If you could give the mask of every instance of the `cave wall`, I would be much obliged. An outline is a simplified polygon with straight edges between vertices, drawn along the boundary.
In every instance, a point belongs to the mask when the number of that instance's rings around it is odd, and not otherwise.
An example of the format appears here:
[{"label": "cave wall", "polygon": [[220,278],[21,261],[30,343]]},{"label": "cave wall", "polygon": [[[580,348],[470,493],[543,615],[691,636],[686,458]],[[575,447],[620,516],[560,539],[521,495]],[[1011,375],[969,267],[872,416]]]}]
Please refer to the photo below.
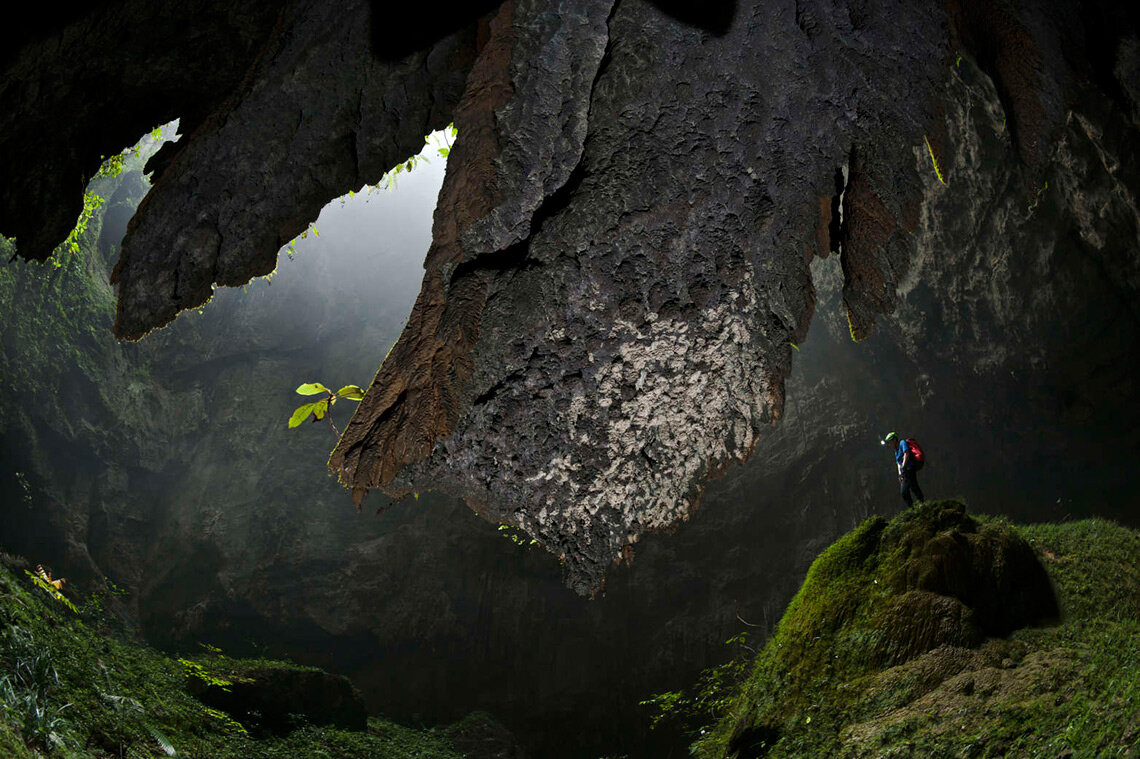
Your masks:
[{"label": "cave wall", "polygon": [[[875,442],[889,428],[921,439],[932,457],[920,478],[928,494],[964,496],[973,509],[1031,519],[1105,514],[1134,524],[1137,325],[1137,46],[1126,18],[1105,38],[1106,9],[1094,4],[1025,6],[1019,24],[978,22],[970,4],[924,9],[911,26],[857,5],[738,8],[734,26],[721,35],[684,25],[656,5],[624,0],[605,11],[605,51],[593,64],[585,136],[574,121],[553,125],[581,155],[570,172],[549,154],[505,156],[540,164],[560,181],[525,191],[529,242],[519,247],[517,225],[485,224],[486,250],[439,267],[435,306],[445,310],[457,292],[477,292],[483,303],[470,363],[469,410],[454,415],[452,432],[401,486],[426,491],[373,517],[355,515],[322,466],[333,436],[288,436],[281,423],[294,397],[279,380],[368,376],[396,338],[418,281],[378,294],[369,278],[330,301],[284,279],[217,294],[209,307],[134,345],[111,341],[113,294],[106,284],[115,234],[96,257],[70,260],[61,275],[12,268],[4,331],[3,544],[83,580],[106,576],[134,591],[124,611],[166,646],[261,646],[351,673],[377,710],[429,720],[489,707],[551,756],[584,748],[549,725],[590,733],[598,750],[647,751],[633,704],[654,690],[679,686],[726,652],[720,642],[745,625],[773,622],[817,551],[863,516],[899,508],[889,456]],[[720,433],[752,457],[711,484],[686,525],[639,541],[632,566],[612,569],[603,593],[587,604],[561,586],[591,587],[631,536],[621,525],[626,503],[651,503],[664,490],[689,498],[689,442],[715,443]],[[489,517],[520,523],[557,549],[563,531],[584,563],[569,577],[542,551],[516,547],[449,497],[425,492],[436,486],[464,493]],[[629,413],[628,492],[618,488],[590,445],[568,437],[574,405],[582,434]],[[609,510],[567,512],[540,526],[533,494],[572,491],[571,482],[624,496]],[[566,445],[586,466],[525,486],[530,467]],[[332,294],[335,280],[318,256],[297,259],[309,284]],[[532,45],[553,27],[515,23],[530,6],[518,3],[510,26]],[[780,423],[768,426],[758,408],[779,409],[771,372],[786,374]],[[597,8],[581,5],[589,51],[598,54]],[[878,116],[879,98],[907,111],[889,130]],[[672,498],[651,527],[689,508]],[[1017,54],[1009,39],[1034,42],[1038,57]],[[373,494],[365,514],[388,501]]]},{"label": "cave wall", "polygon": [[[380,499],[358,516],[322,466],[335,437],[320,424],[285,430],[295,382],[365,377],[396,337],[421,278],[414,264],[393,260],[324,224],[272,278],[240,291],[221,291],[208,306],[137,344],[116,344],[109,335],[113,303],[105,278],[127,205],[146,191],[137,170],[124,174],[91,238],[98,247],[60,272],[12,264],[4,347],[4,547],[51,563],[74,581],[108,579],[132,590],[124,610],[153,641],[180,650],[208,641],[235,652],[280,654],[350,673],[375,709],[409,720],[444,721],[473,708],[490,708],[544,755],[578,756],[589,749],[653,756],[668,739],[648,734],[635,702],[691,681],[699,669],[730,654],[722,642],[740,630],[763,631],[776,620],[817,552],[863,517],[900,508],[889,455],[876,441],[889,428],[920,438],[932,457],[920,480],[930,495],[963,496],[973,509],[1031,520],[1100,515],[1136,523],[1129,452],[1135,450],[1136,405],[1128,369],[1137,341],[1126,289],[1134,274],[1135,224],[1127,178],[1112,179],[1127,162],[1120,122],[1072,118],[1057,142],[1045,189],[1032,207],[1011,175],[1018,171],[997,88],[971,61],[953,67],[942,186],[922,148],[909,154],[931,200],[918,213],[921,252],[899,290],[899,308],[860,343],[852,342],[844,309],[842,256],[816,257],[810,267],[816,310],[807,335],[796,346],[782,420],[759,437],[752,459],[713,482],[690,521],[671,534],[652,534],[638,544],[632,565],[612,570],[604,593],[588,603],[565,588],[562,568],[541,549],[516,546],[456,500],[428,492],[371,516]],[[426,249],[429,230],[376,229],[357,237],[405,236],[404,245]],[[13,471],[31,484],[26,504]],[[373,256],[370,269],[352,262]],[[72,346],[58,356],[48,345]]]},{"label": "cave wall", "polygon": [[[953,170],[958,148],[948,131],[956,73],[965,61],[992,82],[1011,148],[1001,156],[1026,206],[1040,204],[1061,135],[1077,112],[1093,130],[1134,130],[1136,14],[1111,3],[1046,0],[1017,7],[1008,4],[712,3],[704,13],[679,13],[672,3],[516,1],[469,11],[415,49],[389,45],[378,31],[398,15],[360,0],[336,4],[297,2],[251,10],[261,22],[239,26],[247,41],[220,67],[230,79],[210,83],[217,101],[194,100],[190,133],[154,159],[155,183],[129,226],[112,278],[118,288],[117,335],[135,339],[209,299],[216,285],[236,285],[273,270],[280,246],[301,231],[325,202],[378,176],[414,149],[420,135],[453,119],[460,131],[442,193],[421,293],[402,335],[329,463],[358,501],[373,487],[397,496],[433,487],[464,498],[480,515],[519,526],[558,556],[578,593],[597,591],[611,562],[627,555],[641,535],[687,519],[708,479],[749,456],[764,429],[781,416],[794,348],[809,328],[815,300],[809,261],[834,249],[841,254],[844,307],[853,339],[870,336],[877,316],[893,312],[924,242],[942,243],[918,228],[938,186],[913,154],[925,147],[935,173]],[[56,39],[25,45],[2,79],[17,111],[34,111],[38,92],[26,76],[60,57]],[[119,14],[103,9],[61,30],[90,44],[94,18],[120,33],[134,16],[126,5]],[[35,173],[22,164],[11,197],[33,209],[46,200],[24,186]],[[4,149],[25,156],[29,125],[13,122]],[[21,234],[18,248],[34,259],[48,250]],[[1116,150],[1122,179],[1133,172],[1132,155]],[[153,41],[137,58],[153,63]]]},{"label": "cave wall", "polygon": [[[811,258],[841,252],[842,302],[852,339],[867,339],[878,316],[894,312],[932,246],[975,254],[977,268],[1008,260],[1011,251],[1056,244],[1056,232],[1041,237],[1031,216],[1047,199],[1049,180],[1081,137],[1068,131],[1074,119],[1091,118],[1108,130],[1110,185],[1127,188],[1134,170],[1126,79],[1131,54],[1122,33],[1110,70],[1080,57],[1114,15],[1101,6],[882,6],[814,4],[742,6],[723,35],[684,25],[649,3],[630,1],[611,8],[605,50],[590,91],[582,154],[570,175],[543,155],[550,120],[510,118],[541,106],[547,90],[534,91],[531,44],[546,44],[541,60],[580,56],[579,68],[592,70],[595,36],[545,38],[533,19],[552,8],[513,3],[500,10],[471,76],[514,85],[491,101],[499,117],[489,135],[469,97],[455,114],[461,135],[443,192],[424,285],[407,327],[329,463],[357,493],[378,485],[397,495],[431,486],[460,496],[487,518],[519,525],[561,559],[577,591],[594,592],[612,561],[627,555],[641,535],[686,520],[708,478],[746,457],[783,412],[784,384],[814,309]],[[961,132],[963,65],[974,81],[990,82],[986,107],[1001,113],[1000,141],[985,146],[996,166],[963,166],[969,144]],[[1097,253],[1128,284],[1135,262],[1133,197],[1125,193],[1106,200],[1118,255]],[[1054,202],[1079,225],[1091,214],[1077,185],[1088,178],[1071,180]],[[947,197],[942,191],[959,166],[986,178]],[[563,83],[563,116],[575,127],[581,91]],[[947,372],[981,361],[968,347],[948,356]],[[1001,223],[984,217],[983,197],[1015,216]],[[1001,448],[1000,435],[980,421],[977,444]],[[464,191],[474,184],[489,193],[476,202]],[[547,198],[536,203],[532,185],[541,181]],[[528,227],[515,219],[521,206],[532,215]],[[577,141],[566,141],[566,160],[574,161]],[[1002,330],[1000,307],[987,327]],[[1129,356],[1135,339],[1123,336],[1120,345]],[[504,63],[507,48],[525,64]],[[468,96],[491,90],[469,82]],[[943,339],[969,342],[962,330]]]},{"label": "cave wall", "polygon": [[7,26],[10,32],[0,64],[0,162],[5,177],[0,186],[0,233],[18,240],[20,254],[30,259],[45,260],[73,227],[83,205],[83,189],[104,160],[155,127],[181,117],[184,134],[191,134],[234,93],[277,24],[285,3],[268,1],[236,4],[208,0],[124,0],[120,2],[62,3],[20,9]]}]

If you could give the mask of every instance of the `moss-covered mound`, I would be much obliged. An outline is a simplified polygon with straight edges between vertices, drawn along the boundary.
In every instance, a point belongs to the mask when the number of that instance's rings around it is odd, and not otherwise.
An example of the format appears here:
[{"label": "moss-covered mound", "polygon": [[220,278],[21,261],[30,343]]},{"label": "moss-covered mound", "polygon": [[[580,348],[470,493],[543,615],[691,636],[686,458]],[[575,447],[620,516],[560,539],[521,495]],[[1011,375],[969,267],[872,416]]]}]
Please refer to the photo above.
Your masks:
[{"label": "moss-covered mound", "polygon": [[[462,759],[466,755],[449,740],[446,730],[419,731],[371,717],[366,724],[347,681],[320,671],[279,662],[236,660],[214,652],[192,660],[171,658],[99,628],[96,603],[79,604],[82,617],[68,607],[46,582],[35,583],[22,567],[0,566],[0,757],[22,759],[37,757],[197,757],[203,759],[292,759],[296,757],[403,759]],[[190,691],[234,695],[232,713],[205,704]],[[336,708],[317,703],[301,691],[309,685],[338,702]],[[359,731],[319,724],[355,723]],[[290,693],[298,697],[294,705],[287,704]]]},{"label": "moss-covered mound", "polygon": [[[258,733],[287,733],[301,721],[320,726],[333,726],[350,730],[365,730],[367,726],[367,711],[362,697],[346,677],[307,667],[283,666],[278,662],[236,660],[225,657],[212,657],[210,661],[197,666],[210,667],[219,674],[190,677],[188,684],[191,694],[206,705],[225,711],[248,727],[252,725]],[[224,685],[218,682],[219,677],[229,682]]]},{"label": "moss-covered mound", "polygon": [[889,521],[872,517],[819,556],[722,722],[693,749],[699,757],[859,757],[1140,756],[1140,533],[1098,520],[1052,525],[1015,526],[1004,521],[968,516],[959,502],[923,503]]}]

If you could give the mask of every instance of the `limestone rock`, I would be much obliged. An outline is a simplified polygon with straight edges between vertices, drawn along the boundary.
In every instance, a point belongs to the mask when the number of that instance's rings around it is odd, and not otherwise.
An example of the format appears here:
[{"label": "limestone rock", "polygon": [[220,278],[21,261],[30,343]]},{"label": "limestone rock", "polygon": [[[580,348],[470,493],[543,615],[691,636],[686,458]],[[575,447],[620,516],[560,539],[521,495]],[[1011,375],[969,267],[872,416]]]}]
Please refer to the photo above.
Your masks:
[{"label": "limestone rock", "polygon": [[[568,582],[583,594],[601,587],[606,569],[648,531],[666,529],[690,516],[708,479],[749,456],[771,422],[781,418],[794,349],[806,335],[818,293],[810,262],[817,255],[840,252],[844,311],[850,336],[862,341],[885,313],[917,324],[915,309],[966,308],[987,282],[1005,284],[1050,265],[1049,246],[1075,232],[1089,266],[1071,274],[1087,285],[1101,269],[1117,291],[1121,317],[1134,320],[1136,287],[1135,14],[1110,3],[1049,0],[1023,7],[975,2],[895,6],[809,0],[787,5],[712,3],[704,11],[681,11],[671,2],[516,0],[449,26],[378,56],[376,27],[394,19],[363,0],[259,6],[245,24],[211,99],[195,101],[191,134],[157,161],[156,184],[131,223],[114,276],[119,286],[118,335],[135,338],[209,298],[215,285],[236,285],[274,269],[277,248],[303,229],[324,202],[369,180],[412,153],[423,133],[454,119],[460,130],[439,207],[422,291],[406,328],[329,463],[357,497],[378,486],[394,496],[433,488],[461,496],[487,518],[521,527],[564,561]],[[23,75],[54,54],[45,43],[25,50],[4,76],[18,110],[32,110],[39,91]],[[1009,346],[972,346],[950,319],[948,362],[992,368]],[[4,132],[24,135],[4,148],[11,155],[29,145],[25,128],[9,120]],[[12,196],[43,205],[48,194],[23,185]],[[1123,381],[1110,360],[1094,372],[1110,384]],[[1014,328],[1000,304],[985,324]],[[1058,211],[1056,225],[1038,224],[1037,209]],[[121,30],[134,11],[126,4],[110,25]],[[950,287],[947,304],[927,297],[934,287]],[[913,359],[915,334],[894,341]],[[953,289],[965,268],[972,272],[965,291]],[[1136,340],[1123,336],[1122,353],[1134,354]],[[1085,179],[1114,190],[1088,192]],[[46,254],[38,241],[26,255]]]}]

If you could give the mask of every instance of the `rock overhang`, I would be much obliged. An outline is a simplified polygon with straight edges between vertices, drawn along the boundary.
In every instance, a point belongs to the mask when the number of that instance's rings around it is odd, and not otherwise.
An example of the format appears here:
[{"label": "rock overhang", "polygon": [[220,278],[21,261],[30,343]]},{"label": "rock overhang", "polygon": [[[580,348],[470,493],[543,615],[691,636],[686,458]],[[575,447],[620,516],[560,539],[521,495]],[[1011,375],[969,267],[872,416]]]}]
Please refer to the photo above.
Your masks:
[{"label": "rock overhang", "polygon": [[728,23],[694,26],[664,5],[635,0],[571,2],[515,0],[415,49],[375,55],[375,13],[367,2],[283,4],[240,83],[170,156],[128,232],[118,267],[120,337],[136,338],[207,298],[215,285],[237,285],[274,267],[279,246],[305,227],[327,200],[371,180],[419,146],[423,133],[454,120],[460,131],[440,200],[423,289],[406,327],[329,462],[346,486],[360,493],[378,486],[396,495],[435,487],[461,495],[486,517],[520,526],[564,560],[570,584],[583,593],[599,587],[611,562],[626,555],[641,534],[686,519],[709,475],[747,457],[763,427],[779,418],[794,345],[805,338],[815,299],[808,263],[839,241],[852,337],[866,337],[876,316],[891,311],[914,252],[912,234],[927,193],[915,152],[948,163],[942,100],[959,55],[975,56],[1004,101],[1028,193],[1035,190],[1046,137],[1058,126],[1060,96],[1074,76],[1052,52],[1078,43],[1044,8],[1009,11],[965,4],[884,9],[802,2],[793,7],[732,7]]}]

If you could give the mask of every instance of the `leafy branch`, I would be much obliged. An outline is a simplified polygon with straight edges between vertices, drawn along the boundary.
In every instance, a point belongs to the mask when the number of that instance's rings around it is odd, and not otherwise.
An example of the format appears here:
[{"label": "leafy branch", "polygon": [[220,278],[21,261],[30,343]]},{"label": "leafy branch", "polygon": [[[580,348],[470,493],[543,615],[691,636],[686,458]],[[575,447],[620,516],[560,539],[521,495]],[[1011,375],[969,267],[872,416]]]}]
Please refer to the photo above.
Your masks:
[{"label": "leafy branch", "polygon": [[304,404],[295,409],[288,422],[288,428],[295,428],[312,416],[314,424],[328,417],[329,424],[337,438],[340,434],[332,422],[329,412],[338,399],[345,399],[359,402],[364,398],[364,390],[357,385],[347,385],[334,392],[322,384],[315,382],[301,384],[295,391],[299,395],[309,396],[318,395],[324,393],[325,397],[313,402]]},{"label": "leafy branch", "polygon": [[[381,181],[387,190],[395,190],[397,176],[401,173],[409,173],[422,163],[431,163],[425,154],[426,150],[422,150],[419,154],[413,156],[406,161],[398,164],[386,173]],[[453,123],[448,125],[441,133],[445,145],[439,146],[437,141],[433,146],[432,140],[436,133],[425,136],[425,147],[435,147],[438,156],[446,159],[449,155],[453,139],[457,136],[458,132]]]},{"label": "leafy branch", "polygon": [[678,723],[694,734],[702,733],[705,726],[715,723],[726,713],[756,653],[755,649],[748,644],[748,632],[744,631],[728,639],[725,644],[736,648],[734,657],[727,662],[702,670],[694,685],[679,691],[671,691],[655,694],[646,700],[640,701],[638,705],[653,708],[656,712],[650,716],[651,728],[655,728],[663,721]]}]

